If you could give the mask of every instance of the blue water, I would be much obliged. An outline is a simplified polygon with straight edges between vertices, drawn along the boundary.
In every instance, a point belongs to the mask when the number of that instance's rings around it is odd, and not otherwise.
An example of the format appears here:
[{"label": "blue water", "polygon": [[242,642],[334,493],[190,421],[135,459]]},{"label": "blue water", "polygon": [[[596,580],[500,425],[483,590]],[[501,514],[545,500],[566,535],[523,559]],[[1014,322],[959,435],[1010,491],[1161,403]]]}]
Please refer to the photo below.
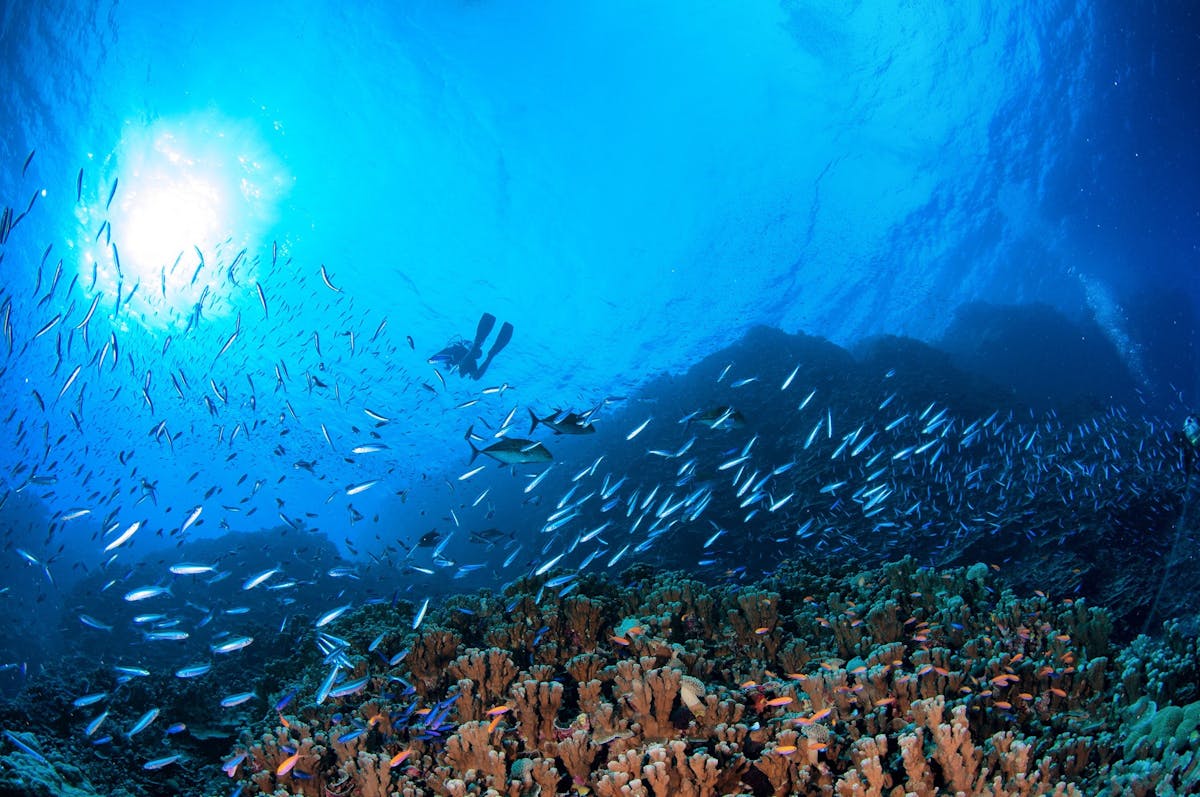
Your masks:
[{"label": "blue water", "polygon": [[[484,526],[487,500],[458,516],[486,485],[503,510],[523,501],[507,477],[468,479],[468,426],[487,439],[512,409],[523,436],[529,408],[588,410],[611,398],[610,433],[618,441],[648,416],[662,426],[699,407],[658,408],[640,389],[661,374],[681,374],[759,325],[822,337],[845,347],[884,333],[941,343],[964,304],[1045,305],[1092,333],[1133,388],[1120,396],[1156,409],[1196,402],[1196,225],[1200,97],[1194,65],[1195,14],[1186,3],[1093,4],[663,3],[384,2],[247,9],[243,3],[11,3],[0,9],[0,205],[28,212],[3,247],[1,295],[12,336],[0,380],[5,401],[0,486],[8,492],[8,548],[22,547],[39,562],[12,575],[16,594],[68,583],[110,559],[104,547],[136,520],[143,525],[106,567],[127,591],[126,561],[169,548],[194,507],[204,507],[191,538],[286,525],[322,532],[347,556],[461,522]],[[470,337],[482,312],[514,324],[515,337],[478,383],[426,362],[455,335]],[[1003,363],[1034,394],[1040,381],[1019,355]],[[593,449],[563,462],[562,481],[593,461]],[[788,372],[767,350],[753,360]],[[388,449],[354,456],[351,448],[383,443]],[[98,296],[85,341],[80,323]]]}]

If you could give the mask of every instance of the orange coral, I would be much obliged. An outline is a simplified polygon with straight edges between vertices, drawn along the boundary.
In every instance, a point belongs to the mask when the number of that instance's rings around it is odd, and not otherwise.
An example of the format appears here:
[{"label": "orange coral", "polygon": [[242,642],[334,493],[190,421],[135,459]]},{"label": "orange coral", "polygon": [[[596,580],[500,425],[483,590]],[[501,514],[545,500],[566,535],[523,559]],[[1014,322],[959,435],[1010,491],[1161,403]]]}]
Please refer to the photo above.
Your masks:
[{"label": "orange coral", "polygon": [[[363,694],[302,710],[303,717],[265,734],[249,752],[247,776],[261,792],[291,789],[299,794],[390,792],[402,795],[595,792],[599,797],[744,793],[870,795],[959,791],[967,795],[1071,793],[1070,783],[1101,751],[1086,733],[1038,736],[1044,726],[1063,727],[1065,712],[1100,713],[1112,681],[1106,659],[1090,652],[1105,650],[1105,625],[1087,606],[1005,597],[999,603],[957,571],[944,574],[901,563],[859,577],[814,599],[775,581],[772,589],[706,590],[693,581],[647,580],[612,603],[599,595],[517,600],[503,625],[475,629],[468,648],[433,615],[403,664],[418,696],[396,697],[383,677],[374,677]],[[579,654],[594,630],[597,637],[625,633],[629,645],[605,644]],[[300,779],[275,776],[294,749]],[[481,647],[496,634],[519,641],[513,650]],[[586,624],[579,639],[565,635],[570,621]],[[369,731],[339,743],[336,739],[365,725]]]}]

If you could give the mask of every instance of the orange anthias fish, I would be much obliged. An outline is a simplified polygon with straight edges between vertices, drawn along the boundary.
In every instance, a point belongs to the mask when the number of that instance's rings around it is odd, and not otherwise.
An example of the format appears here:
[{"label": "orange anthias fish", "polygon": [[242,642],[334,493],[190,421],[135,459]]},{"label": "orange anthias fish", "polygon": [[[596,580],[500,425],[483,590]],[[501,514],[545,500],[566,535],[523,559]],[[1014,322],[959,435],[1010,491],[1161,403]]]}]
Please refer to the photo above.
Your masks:
[{"label": "orange anthias fish", "polygon": [[276,772],[276,777],[281,777],[290,773],[297,763],[300,756],[301,755],[297,752],[284,759],[279,765]]}]

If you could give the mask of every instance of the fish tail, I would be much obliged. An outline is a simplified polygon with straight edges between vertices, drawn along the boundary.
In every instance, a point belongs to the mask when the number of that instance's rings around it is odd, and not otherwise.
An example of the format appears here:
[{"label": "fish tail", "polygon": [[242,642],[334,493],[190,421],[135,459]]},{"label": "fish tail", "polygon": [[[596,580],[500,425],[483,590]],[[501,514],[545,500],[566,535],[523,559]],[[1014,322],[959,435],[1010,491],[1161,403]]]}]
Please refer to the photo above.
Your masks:
[{"label": "fish tail", "polygon": [[468,443],[472,451],[472,453],[468,465],[470,466],[476,459],[480,453],[480,451],[475,445],[472,439],[473,425],[468,428],[464,438]]},{"label": "fish tail", "polygon": [[532,408],[527,408],[531,419],[531,424],[529,434],[532,434],[540,421],[536,416]]}]

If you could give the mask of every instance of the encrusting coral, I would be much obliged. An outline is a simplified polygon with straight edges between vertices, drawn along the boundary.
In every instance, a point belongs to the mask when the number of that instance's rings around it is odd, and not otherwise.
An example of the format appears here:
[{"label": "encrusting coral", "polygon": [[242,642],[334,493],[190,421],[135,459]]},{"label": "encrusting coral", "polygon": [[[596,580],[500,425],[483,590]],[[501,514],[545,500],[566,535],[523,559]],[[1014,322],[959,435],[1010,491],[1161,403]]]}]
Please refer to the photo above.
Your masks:
[{"label": "encrusting coral", "polygon": [[[812,575],[790,562],[758,586],[712,588],[672,574],[642,575],[617,592],[610,582],[583,576],[570,598],[547,594],[539,578],[512,584],[504,597],[473,599],[470,625],[454,607],[430,612],[420,633],[399,631],[410,617],[398,610],[388,639],[409,649],[407,656],[376,655],[368,690],[299,707],[244,746],[247,793],[333,796],[595,794],[599,797],[822,794],[833,795],[1025,795],[1094,793],[1106,778],[1120,777],[1133,794],[1140,781],[1128,760],[1158,755],[1157,783],[1195,782],[1194,741],[1200,710],[1121,705],[1113,696],[1121,681],[1108,657],[1108,616],[1080,601],[996,592],[987,567],[935,572],[907,560],[865,573]],[[1144,730],[1122,739],[1121,720]]]}]

